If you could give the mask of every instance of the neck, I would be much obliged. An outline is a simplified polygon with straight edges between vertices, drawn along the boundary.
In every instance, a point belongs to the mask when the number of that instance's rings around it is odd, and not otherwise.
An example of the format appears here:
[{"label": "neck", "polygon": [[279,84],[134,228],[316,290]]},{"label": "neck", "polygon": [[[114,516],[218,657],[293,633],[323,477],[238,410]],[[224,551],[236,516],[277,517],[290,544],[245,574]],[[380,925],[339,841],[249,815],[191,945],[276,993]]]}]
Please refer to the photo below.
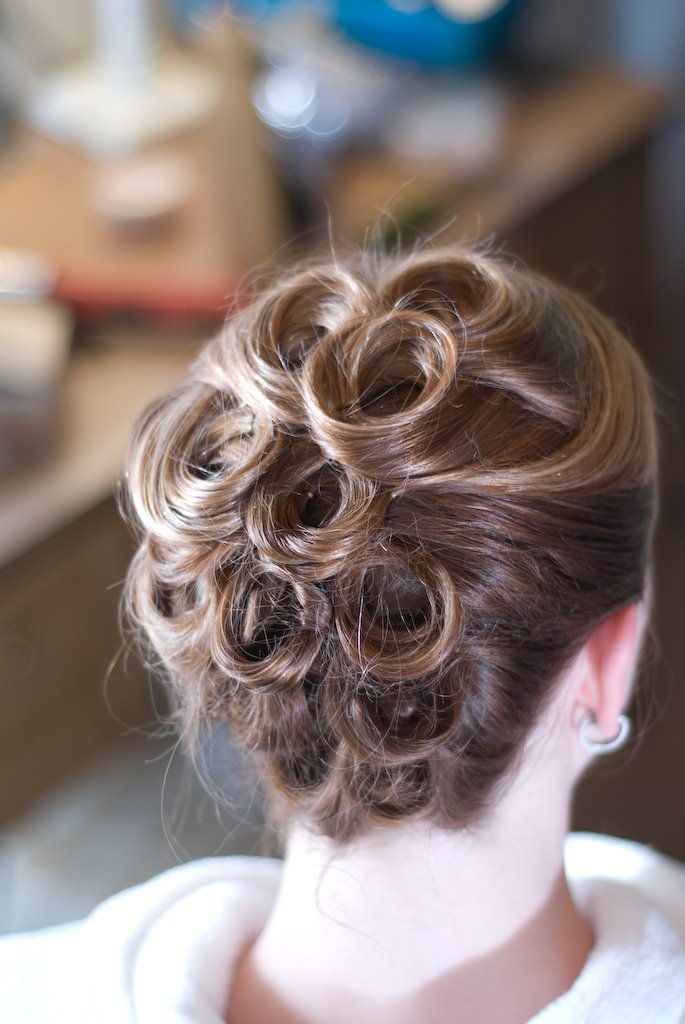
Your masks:
[{"label": "neck", "polygon": [[[563,845],[568,826],[568,801],[561,808],[531,780],[515,788],[499,803],[496,813],[476,831],[442,831],[422,823],[373,830],[343,850],[300,829],[290,836],[280,894],[267,926],[241,965],[230,1020],[248,1020],[278,1021],[334,1024],[352,1019],[397,1024],[409,1020],[455,1021],[454,1006],[460,1006],[459,1019],[515,1024],[525,1021],[570,987],[584,964],[593,942],[591,931],[574,906],[563,870]],[[254,1017],[238,1008],[250,1005],[250,990],[261,1007]]]}]

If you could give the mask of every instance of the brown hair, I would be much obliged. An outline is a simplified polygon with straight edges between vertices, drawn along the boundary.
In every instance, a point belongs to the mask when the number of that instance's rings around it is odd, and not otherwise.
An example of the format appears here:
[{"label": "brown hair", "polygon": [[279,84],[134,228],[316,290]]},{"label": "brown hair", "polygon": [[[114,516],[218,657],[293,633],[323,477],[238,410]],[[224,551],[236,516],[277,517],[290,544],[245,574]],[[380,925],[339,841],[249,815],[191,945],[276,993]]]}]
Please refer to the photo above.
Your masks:
[{"label": "brown hair", "polygon": [[446,827],[476,822],[512,768],[525,739],[554,690],[554,682],[600,620],[643,594],[655,500],[655,424],[649,380],[636,353],[613,325],[579,297],[501,260],[459,248],[394,259],[372,270],[363,263],[302,265],[237,314],[204,350],[185,384],[147,409],[137,423],[129,459],[128,488],[141,543],[127,582],[128,609],[148,637],[171,683],[180,728],[191,746],[205,725],[225,720],[238,740],[258,757],[269,793],[323,834],[346,841],[369,825],[421,815]]}]

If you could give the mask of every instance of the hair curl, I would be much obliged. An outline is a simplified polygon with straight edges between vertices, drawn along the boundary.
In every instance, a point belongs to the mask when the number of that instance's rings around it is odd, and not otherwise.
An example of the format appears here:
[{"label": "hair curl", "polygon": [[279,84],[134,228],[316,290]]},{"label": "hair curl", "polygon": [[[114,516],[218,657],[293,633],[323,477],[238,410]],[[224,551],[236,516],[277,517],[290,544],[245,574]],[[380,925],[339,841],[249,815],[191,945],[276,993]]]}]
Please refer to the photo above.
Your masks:
[{"label": "hair curl", "polygon": [[343,841],[370,825],[420,814],[451,828],[471,823],[484,812],[498,783],[506,777],[565,665],[604,617],[642,595],[655,505],[655,426],[650,384],[639,358],[614,326],[581,298],[501,260],[458,248],[403,257],[371,270],[363,264],[300,266],[243,309],[203,351],[185,384],[147,408],[137,423],[128,460],[128,491],[141,542],[127,581],[127,609],[153,645],[171,683],[179,722],[192,747],[202,726],[225,720],[241,743],[259,757],[270,791],[317,830]]}]

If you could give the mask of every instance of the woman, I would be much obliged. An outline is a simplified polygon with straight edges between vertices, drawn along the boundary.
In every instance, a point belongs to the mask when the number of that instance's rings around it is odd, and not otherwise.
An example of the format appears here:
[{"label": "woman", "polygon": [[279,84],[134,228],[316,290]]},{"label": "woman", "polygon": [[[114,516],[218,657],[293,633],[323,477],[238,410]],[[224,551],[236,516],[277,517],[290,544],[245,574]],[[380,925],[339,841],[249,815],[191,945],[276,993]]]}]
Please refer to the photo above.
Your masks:
[{"label": "woman", "polygon": [[[181,734],[192,750],[211,725],[225,722],[258,763],[272,814],[285,835],[285,860],[218,858],[175,869],[104,904],[83,924],[6,942],[0,965],[11,965],[17,1010],[26,972],[41,972],[41,1019],[316,1024],[667,1022],[685,1021],[685,879],[682,866],[635,844],[599,836],[567,836],[573,788],[594,757],[622,745],[648,607],[649,554],[655,507],[656,441],[651,389],[640,359],[614,327],[580,298],[498,259],[456,248],[371,265],[314,264],[297,269],[243,310],[206,349],[183,386],[148,409],[136,425],[127,483],[141,542],[128,579],[128,606],[168,678]],[[67,998],[58,987],[81,979]]]}]

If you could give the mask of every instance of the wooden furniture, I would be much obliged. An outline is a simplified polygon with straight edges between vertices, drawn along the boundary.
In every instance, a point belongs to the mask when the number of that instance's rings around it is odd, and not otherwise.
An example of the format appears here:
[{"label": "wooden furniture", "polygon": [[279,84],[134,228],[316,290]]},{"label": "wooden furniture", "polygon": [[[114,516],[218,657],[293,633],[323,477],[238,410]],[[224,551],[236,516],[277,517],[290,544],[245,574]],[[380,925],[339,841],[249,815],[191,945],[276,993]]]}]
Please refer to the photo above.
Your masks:
[{"label": "wooden furniture", "polygon": [[180,159],[187,168],[192,185],[188,200],[169,223],[157,231],[115,230],[96,211],[93,193],[101,167],[96,159],[27,130],[22,131],[11,148],[0,153],[0,246],[31,250],[49,258],[72,276],[109,282],[113,290],[127,288],[143,281],[158,287],[181,285],[191,289],[225,282],[228,289],[236,285],[244,273],[270,256],[284,240],[285,228],[281,194],[251,99],[251,52],[239,28],[226,17],[223,29],[205,35],[204,58],[213,65],[221,84],[221,99],[215,112],[202,127],[155,146],[153,153]]},{"label": "wooden furniture", "polygon": [[135,234],[115,230],[96,213],[91,195],[97,180],[98,164],[84,155],[34,133],[25,131],[0,165],[0,245],[36,251],[54,260],[58,266],[83,267],[101,276],[127,279],[142,274],[158,279],[183,276],[193,281],[231,271],[231,256],[228,242],[223,232],[216,230],[218,202],[216,175],[212,173],[212,140],[201,132],[159,148],[159,152],[183,157],[198,184],[168,229]]},{"label": "wooden furniture", "polygon": [[64,386],[59,442],[55,456],[43,465],[26,467],[2,478],[0,496],[0,568],[9,564],[84,515],[111,496],[122,469],[126,444],[133,420],[146,402],[179,380],[195,352],[195,347],[155,348],[119,343],[115,345],[99,344],[73,351]]},{"label": "wooden furniture", "polygon": [[60,438],[56,456],[43,466],[24,469],[2,479],[0,506],[0,822],[7,820],[52,784],[127,731],[152,718],[150,681],[139,660],[122,645],[118,612],[122,581],[134,546],[112,498],[122,469],[126,441],[133,419],[148,400],[180,379],[193,351],[120,346],[83,348],[73,353],[65,385]]},{"label": "wooden furniture", "polygon": [[357,154],[343,160],[335,174],[330,195],[332,219],[347,233],[359,237],[382,210],[402,219],[415,208],[434,207],[436,222],[453,217],[452,233],[473,239],[504,235],[624,156],[634,146],[644,145],[666,110],[663,90],[607,66],[596,67],[511,78],[509,122],[498,167],[485,179],[457,182],[446,173],[431,172],[419,162],[412,165],[369,154]]},{"label": "wooden furniture", "polygon": [[645,221],[648,201],[645,172],[649,140],[666,115],[666,99],[661,89],[609,67],[591,67],[512,81],[509,125],[499,165],[486,180],[456,181],[422,167],[359,153],[342,162],[333,177],[329,200],[332,217],[343,235],[358,240],[382,216],[394,217],[400,227],[420,217],[422,233],[429,237],[435,231],[437,244],[460,239],[502,247],[549,274],[592,292],[593,298],[637,332],[644,318],[647,250]]}]

